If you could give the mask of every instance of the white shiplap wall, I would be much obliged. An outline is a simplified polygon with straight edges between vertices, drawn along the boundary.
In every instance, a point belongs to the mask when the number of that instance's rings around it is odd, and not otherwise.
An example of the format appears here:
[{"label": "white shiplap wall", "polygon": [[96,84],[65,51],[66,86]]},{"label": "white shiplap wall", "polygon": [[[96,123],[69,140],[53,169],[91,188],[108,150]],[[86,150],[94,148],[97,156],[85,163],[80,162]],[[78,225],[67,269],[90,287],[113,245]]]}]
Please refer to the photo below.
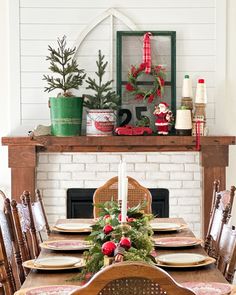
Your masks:
[{"label": "white shiplap wall", "polygon": [[[207,80],[208,94],[207,116],[210,131],[215,122],[215,97],[216,75],[216,0],[161,0],[134,0],[125,1],[109,0],[92,0],[88,1],[78,0],[43,0],[39,1],[27,0],[20,0],[20,18],[19,22],[20,36],[20,50],[21,110],[20,116],[22,125],[29,125],[33,126],[40,123],[49,124],[48,94],[43,92],[45,84],[41,77],[48,72],[48,64],[45,59],[48,44],[54,45],[56,39],[64,34],[68,36],[69,45],[73,44],[82,30],[96,17],[110,7],[114,7],[133,21],[140,30],[173,30],[177,32],[177,100],[180,101],[182,80],[185,73],[189,73],[193,79],[195,86],[197,77],[203,77]],[[89,34],[80,48],[78,61],[81,67],[85,69],[91,76],[95,69],[95,62],[98,50],[102,48],[103,54],[109,54],[110,27],[109,20],[105,20]],[[115,21],[115,30],[127,30],[126,26],[119,21]],[[82,94],[84,89],[80,88]]]}]

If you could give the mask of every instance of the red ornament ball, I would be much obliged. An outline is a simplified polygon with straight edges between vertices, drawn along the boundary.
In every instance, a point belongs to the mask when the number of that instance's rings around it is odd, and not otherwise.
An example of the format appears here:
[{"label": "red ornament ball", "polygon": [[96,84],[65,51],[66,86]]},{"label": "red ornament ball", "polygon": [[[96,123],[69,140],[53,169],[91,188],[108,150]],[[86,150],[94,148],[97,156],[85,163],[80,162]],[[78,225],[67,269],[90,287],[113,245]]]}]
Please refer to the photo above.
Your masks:
[{"label": "red ornament ball", "polygon": [[108,224],[109,225],[105,225],[103,229],[103,231],[106,235],[113,231],[113,227],[112,226]]},{"label": "red ornament ball", "polygon": [[125,249],[126,250],[130,249],[131,245],[131,242],[129,238],[125,237],[121,238],[119,245]]},{"label": "red ornament ball", "polygon": [[114,255],[114,252],[116,248],[116,244],[115,243],[111,241],[109,241],[105,242],[102,246],[102,252],[103,254],[108,256],[110,257]]}]

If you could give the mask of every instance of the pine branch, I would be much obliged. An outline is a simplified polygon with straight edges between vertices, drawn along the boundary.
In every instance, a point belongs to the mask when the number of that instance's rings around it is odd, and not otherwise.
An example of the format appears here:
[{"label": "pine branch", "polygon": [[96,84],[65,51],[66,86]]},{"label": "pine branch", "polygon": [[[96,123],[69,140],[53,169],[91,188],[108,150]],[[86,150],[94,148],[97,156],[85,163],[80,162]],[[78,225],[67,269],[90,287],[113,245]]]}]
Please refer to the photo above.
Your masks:
[{"label": "pine branch", "polygon": [[108,61],[104,62],[104,60],[105,56],[101,54],[103,53],[99,50],[98,55],[98,59],[96,62],[97,67],[97,71],[95,73],[98,78],[98,81],[89,77],[87,78],[86,82],[88,86],[85,88],[91,90],[95,92],[95,94],[93,95],[86,95],[86,98],[84,102],[84,106],[91,109],[91,108],[96,109],[115,109],[117,106],[119,102],[119,98],[116,94],[112,89],[111,85],[113,81],[114,80],[107,81],[103,84],[103,79],[106,72],[106,68],[108,64]]},{"label": "pine branch", "polygon": [[43,80],[47,81],[49,86],[44,88],[46,92],[50,92],[56,89],[61,89],[64,93],[68,95],[69,90],[73,89],[77,89],[81,86],[86,75],[83,69],[79,69],[79,66],[77,62],[73,57],[76,51],[76,47],[72,48],[66,48],[67,43],[66,42],[66,36],[63,36],[60,40],[59,37],[57,41],[58,45],[58,49],[54,49],[50,46],[48,46],[49,54],[45,59],[50,61],[50,65],[49,70],[52,72],[57,74],[60,78],[54,78],[53,76],[45,75],[43,76]]}]

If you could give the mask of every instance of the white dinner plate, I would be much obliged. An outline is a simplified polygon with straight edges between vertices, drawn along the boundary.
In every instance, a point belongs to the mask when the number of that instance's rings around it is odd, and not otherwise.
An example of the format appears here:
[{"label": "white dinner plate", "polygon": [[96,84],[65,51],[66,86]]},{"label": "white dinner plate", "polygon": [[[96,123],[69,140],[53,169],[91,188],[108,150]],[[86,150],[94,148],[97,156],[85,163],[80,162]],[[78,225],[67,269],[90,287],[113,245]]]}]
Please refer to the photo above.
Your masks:
[{"label": "white dinner plate", "polygon": [[65,223],[57,224],[51,229],[58,232],[67,233],[80,233],[91,232],[92,229],[91,224],[87,223],[79,223],[73,222],[75,223]]},{"label": "white dinner plate", "polygon": [[154,231],[173,231],[180,230],[182,225],[183,224],[171,223],[156,222],[152,222],[154,223],[151,223],[151,226]]},{"label": "white dinner plate", "polygon": [[91,224],[81,223],[65,223],[63,224],[58,224],[55,226],[59,229],[66,230],[78,230],[89,229],[87,228],[91,229]]},{"label": "white dinner plate", "polygon": [[35,259],[37,260],[33,263],[37,266],[50,267],[63,267],[72,266],[80,262],[82,260],[76,257],[66,256],[52,256],[50,257],[41,258]]},{"label": "white dinner plate", "polygon": [[160,262],[164,264],[173,265],[184,265],[197,264],[202,262],[207,259],[207,256],[195,253],[173,253],[169,254],[166,254],[158,256],[157,257],[156,259]]}]

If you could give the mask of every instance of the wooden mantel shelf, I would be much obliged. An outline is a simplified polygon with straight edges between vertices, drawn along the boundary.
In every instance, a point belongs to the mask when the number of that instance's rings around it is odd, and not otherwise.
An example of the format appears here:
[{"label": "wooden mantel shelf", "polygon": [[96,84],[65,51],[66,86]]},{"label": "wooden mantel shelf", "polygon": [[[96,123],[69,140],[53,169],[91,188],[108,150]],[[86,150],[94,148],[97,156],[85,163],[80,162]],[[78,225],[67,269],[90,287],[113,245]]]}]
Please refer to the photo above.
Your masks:
[{"label": "wooden mantel shelf", "polygon": [[146,152],[150,151],[155,152],[190,151],[198,151],[200,154],[200,165],[203,167],[202,172],[203,194],[202,207],[202,214],[204,222],[204,232],[206,233],[207,227],[209,220],[209,213],[212,201],[212,184],[215,179],[219,179],[221,183],[221,190],[225,189],[226,177],[226,168],[228,165],[229,156],[228,155],[229,145],[236,145],[236,136],[206,136],[200,138],[200,149],[196,150],[196,138],[191,136],[125,136],[93,137],[82,136],[74,137],[64,137],[42,136],[33,139],[26,137],[2,137],[2,144],[8,146],[9,167],[11,168],[11,177],[12,195],[17,201],[24,190],[28,190],[34,193],[36,182],[35,170],[37,166],[37,153],[42,152],[135,152]]},{"label": "wooden mantel shelf", "polygon": [[[73,151],[77,152],[82,151],[95,151],[99,152],[106,151],[128,151],[132,152],[139,151],[192,151],[196,150],[196,138],[191,136],[120,136],[98,137],[81,136],[75,137],[65,137],[42,136],[32,139],[28,137],[2,137],[2,145],[15,146],[27,146],[36,147],[37,151],[58,152],[69,152]],[[206,146],[227,146],[236,144],[236,137],[232,136],[207,136],[199,138],[201,147]]]}]

